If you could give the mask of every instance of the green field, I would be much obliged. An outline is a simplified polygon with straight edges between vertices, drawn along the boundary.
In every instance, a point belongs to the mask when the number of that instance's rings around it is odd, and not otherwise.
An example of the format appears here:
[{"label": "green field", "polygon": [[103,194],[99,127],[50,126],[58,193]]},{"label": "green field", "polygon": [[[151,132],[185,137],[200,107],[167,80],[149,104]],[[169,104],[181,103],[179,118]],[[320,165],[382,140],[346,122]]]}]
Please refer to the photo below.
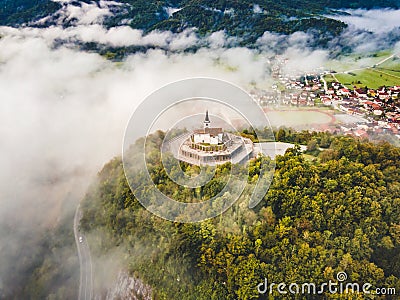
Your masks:
[{"label": "green field", "polygon": [[[400,58],[396,57],[388,60],[380,65],[374,66],[374,64],[377,64],[387,57],[391,55],[392,51],[387,50],[373,53],[363,54],[363,55],[354,53],[335,61],[331,61],[330,68],[340,73],[334,74],[338,81],[350,88],[354,86],[359,87],[367,87],[376,89],[377,88],[384,85],[389,86],[400,85]],[[358,68],[363,68],[362,70],[352,71],[348,73],[341,73],[350,70]],[[329,82],[333,80],[326,75],[325,79]]]},{"label": "green field", "polygon": [[396,58],[391,59],[380,65],[376,67],[376,70],[382,72],[395,76],[395,78],[398,77],[400,81],[400,59],[396,57]]},{"label": "green field", "polygon": [[324,76],[324,78],[328,84],[333,82],[337,82],[336,81],[332,75],[330,74],[328,74]]},{"label": "green field", "polygon": [[392,50],[387,50],[383,51],[366,53],[360,54],[362,53],[353,53],[346,55],[341,56],[337,59],[330,60],[326,62],[325,67],[331,70],[335,70],[337,72],[344,72],[348,70],[362,68],[370,67],[378,63],[384,59],[392,54]]},{"label": "green field", "polygon": [[357,71],[347,74],[336,74],[336,77],[341,83],[350,88],[354,86],[361,87],[366,87],[375,89],[383,85],[387,86],[400,85],[400,76],[390,73],[385,70],[377,69],[364,69],[366,70]]}]

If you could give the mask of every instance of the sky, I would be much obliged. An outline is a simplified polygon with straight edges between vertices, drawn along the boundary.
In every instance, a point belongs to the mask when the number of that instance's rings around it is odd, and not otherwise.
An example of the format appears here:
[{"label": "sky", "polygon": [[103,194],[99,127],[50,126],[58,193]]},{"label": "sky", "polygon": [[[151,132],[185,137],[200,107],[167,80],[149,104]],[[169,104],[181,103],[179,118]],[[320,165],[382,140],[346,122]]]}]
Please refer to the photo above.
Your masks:
[{"label": "sky", "polygon": [[[126,26],[107,29],[101,25],[102,20],[121,4],[110,1],[100,1],[100,7],[86,3],[80,8],[69,5],[67,0],[66,5],[57,13],[57,17],[77,20],[74,26],[65,29],[60,25],[44,28],[35,28],[28,26],[21,28],[0,27],[0,227],[0,240],[7,241],[8,247],[0,245],[0,285],[11,284],[7,277],[15,268],[15,263],[21,254],[20,250],[28,244],[33,247],[39,242],[43,232],[54,227],[65,210],[74,210],[88,186],[102,166],[113,157],[121,154],[124,131],[130,117],[137,105],[154,90],[174,81],[191,77],[212,77],[226,80],[247,88],[251,82],[264,87],[270,87],[269,57],[277,52],[289,58],[288,69],[304,72],[323,66],[330,56],[327,49],[313,49],[309,47],[311,36],[304,33],[297,33],[287,36],[267,32],[258,41],[258,49],[228,47],[236,42],[222,31],[200,38],[193,28],[180,33],[154,31],[147,34]],[[341,43],[347,43],[356,50],[365,51],[377,49],[389,40],[385,34],[389,30],[396,30],[399,26],[399,11],[390,10],[370,11],[357,10],[348,12],[353,16],[339,17],[350,25],[341,38]],[[132,54],[119,63],[108,61],[97,53],[80,51],[75,42],[94,42],[114,46],[156,46],[164,49],[152,49],[142,53]],[[196,53],[187,53],[182,51],[194,45],[204,45]],[[253,8],[256,13],[264,13],[257,7]],[[368,34],[363,28],[373,32]],[[60,46],[59,39],[64,41]]]}]

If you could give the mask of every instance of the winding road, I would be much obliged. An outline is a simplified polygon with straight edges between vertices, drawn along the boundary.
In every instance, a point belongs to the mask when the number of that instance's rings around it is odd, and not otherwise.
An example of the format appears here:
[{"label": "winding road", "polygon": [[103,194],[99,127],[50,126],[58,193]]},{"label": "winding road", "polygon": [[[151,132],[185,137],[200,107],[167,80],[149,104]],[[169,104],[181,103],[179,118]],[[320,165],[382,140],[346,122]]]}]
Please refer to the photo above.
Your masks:
[{"label": "winding road", "polygon": [[93,297],[93,269],[90,252],[89,246],[87,240],[85,236],[79,229],[79,223],[82,216],[82,213],[80,209],[80,205],[79,204],[75,212],[74,223],[74,234],[78,252],[80,267],[80,274],[79,293],[78,300],[91,300]]}]

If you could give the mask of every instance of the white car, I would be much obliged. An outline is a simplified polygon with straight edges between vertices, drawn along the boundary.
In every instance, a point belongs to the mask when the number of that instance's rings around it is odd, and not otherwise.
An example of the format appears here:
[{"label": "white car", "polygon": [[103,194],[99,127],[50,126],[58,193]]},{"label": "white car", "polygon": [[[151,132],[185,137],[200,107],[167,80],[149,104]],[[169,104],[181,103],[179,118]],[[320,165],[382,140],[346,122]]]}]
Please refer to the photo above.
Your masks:
[{"label": "white car", "polygon": [[79,242],[82,243],[83,241],[83,237],[81,235],[79,238]]}]

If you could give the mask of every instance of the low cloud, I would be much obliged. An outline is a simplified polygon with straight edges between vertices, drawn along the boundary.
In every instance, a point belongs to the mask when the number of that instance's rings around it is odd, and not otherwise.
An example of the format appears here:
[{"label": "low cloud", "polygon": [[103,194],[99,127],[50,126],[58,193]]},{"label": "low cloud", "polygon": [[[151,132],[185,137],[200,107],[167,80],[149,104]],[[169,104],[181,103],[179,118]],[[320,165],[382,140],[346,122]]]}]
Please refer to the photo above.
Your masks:
[{"label": "low cloud", "polygon": [[0,34],[10,36],[30,38],[44,38],[50,45],[61,40],[65,43],[73,43],[78,42],[89,43],[93,42],[114,47],[143,46],[148,47],[158,47],[173,50],[183,50],[197,44],[198,38],[196,34],[193,30],[189,29],[179,33],[173,33],[169,31],[154,31],[144,35],[143,30],[133,29],[128,26],[120,26],[107,29],[97,23],[90,25],[81,25],[64,28],[57,26],[53,26],[46,28],[39,28],[27,27],[19,29],[7,27],[0,28]]},{"label": "low cloud", "polygon": [[346,15],[341,15],[329,16],[352,26],[357,29],[365,30],[370,31],[374,33],[387,33],[391,31],[400,27],[400,10],[388,9],[373,9],[369,10],[361,9],[349,9],[344,11]]},{"label": "low cloud", "polygon": [[388,9],[371,9],[373,10],[358,9],[352,10],[350,9],[343,11],[347,14],[340,14],[327,16],[335,19],[340,20],[349,25],[348,26],[339,37],[329,43],[329,48],[333,51],[340,52],[343,48],[350,49],[354,52],[359,53],[373,52],[385,49],[393,49],[395,44],[400,40],[400,10]]},{"label": "low cloud", "polygon": [[261,14],[265,12],[264,11],[258,4],[254,4],[253,7],[253,13],[257,14]]},{"label": "low cloud", "polygon": [[[8,247],[0,248],[0,277],[4,286],[11,292],[20,284],[22,277],[30,268],[14,271],[23,254],[12,250],[28,246],[34,249],[41,241],[45,230],[53,228],[59,221],[59,217],[66,209],[73,210],[84,194],[86,188],[103,164],[113,157],[120,154],[125,127],[134,108],[151,92],[170,82],[194,76],[221,78],[245,86],[252,81],[262,83],[265,78],[265,62],[257,56],[257,52],[243,48],[227,49],[201,49],[194,53],[171,53],[161,50],[153,50],[128,56],[123,62],[117,64],[106,60],[98,54],[79,51],[68,44],[54,47],[53,40],[57,38],[57,32],[64,34],[55,27],[47,29],[28,28],[16,29],[1,26],[0,53],[0,134],[2,138],[0,144],[0,163],[2,167],[0,173],[0,227],[11,229],[1,233],[1,241],[7,241]],[[171,48],[181,49],[194,41],[192,32],[170,39]]]},{"label": "low cloud", "polygon": [[[305,72],[323,66],[331,52],[312,48],[313,34],[295,33],[289,36],[266,32],[257,42],[257,50],[238,47],[227,48],[235,44],[235,38],[229,37],[222,30],[201,39],[193,28],[179,33],[155,31],[145,34],[141,31],[124,26],[107,29],[100,24],[120,4],[109,1],[101,1],[97,4],[81,4],[77,9],[72,1],[63,1],[63,7],[58,16],[75,24],[67,28],[57,25],[46,28],[25,27],[21,28],[0,27],[0,154],[0,222],[1,228],[11,228],[6,232],[0,232],[0,239],[9,243],[8,247],[0,247],[0,285],[7,285],[7,289],[12,291],[19,284],[23,269],[19,273],[14,270],[19,258],[18,253],[12,250],[40,243],[40,233],[58,223],[61,212],[66,209],[73,210],[82,197],[87,186],[101,166],[114,156],[120,154],[125,127],[133,110],[148,94],[168,83],[190,77],[213,77],[230,81],[244,87],[254,83],[263,87],[270,87],[269,57],[279,54],[289,58],[286,72]],[[98,54],[79,51],[76,42],[94,42],[116,47],[133,46],[153,46],[160,49],[150,49],[145,52],[129,55],[121,63],[111,63]],[[371,49],[379,46],[379,42],[388,40],[383,35],[362,31],[362,35],[352,36],[357,30],[353,27],[342,35],[340,43],[360,50],[367,39]],[[186,53],[181,51],[194,46],[200,46],[195,53]]]},{"label": "low cloud", "polygon": [[324,50],[305,50],[300,48],[290,47],[284,52],[284,57],[290,57],[287,63],[283,68],[283,72],[287,74],[300,74],[306,72],[312,72],[318,69],[322,70],[325,64],[329,57],[328,51]]},{"label": "low cloud", "polygon": [[164,7],[164,9],[168,16],[171,17],[173,16],[173,14],[181,10],[183,8],[168,7]]},{"label": "low cloud", "polygon": [[[66,211],[74,210],[97,171],[112,157],[120,154],[125,127],[133,110],[152,91],[174,81],[191,77],[212,77],[230,81],[246,88],[250,84],[269,85],[269,53],[240,47],[224,48],[234,42],[223,32],[214,33],[204,40],[199,40],[195,32],[190,30],[177,34],[169,32],[153,32],[145,35],[140,31],[125,27],[106,29],[97,24],[72,26],[64,29],[58,26],[43,28],[24,27],[20,28],[0,27],[0,113],[1,126],[0,161],[2,168],[0,172],[0,226],[11,229],[1,233],[1,239],[9,243],[8,247],[0,248],[0,277],[4,286],[11,292],[15,289],[30,266],[17,272],[13,271],[22,254],[12,250],[29,246],[33,248],[40,243],[44,231],[53,228],[59,221],[59,216]],[[154,49],[128,56],[120,63],[109,62],[99,54],[79,51],[73,42],[78,41],[100,41],[114,45],[152,44],[175,50],[176,52]],[[200,48],[194,53],[178,52],[197,43],[213,46]],[[294,50],[295,45],[302,45],[302,34],[293,36],[288,43]],[[291,52],[287,49],[286,54],[298,56],[300,61],[305,52]],[[307,53],[309,61],[318,53],[311,52]],[[61,39],[66,41],[55,48],[56,42]],[[12,278],[7,275],[13,272]]]},{"label": "low cloud", "polygon": [[215,49],[226,47],[229,42],[228,43],[228,38],[225,32],[226,31],[219,31],[211,34],[207,39],[208,45],[209,43],[210,48]]},{"label": "low cloud", "polygon": [[44,24],[49,21],[61,25],[68,23],[75,25],[80,25],[101,24],[107,17],[111,16],[115,13],[121,12],[127,5],[119,2],[102,0],[95,2],[87,3],[82,1],[66,0],[51,0],[54,2],[60,3],[62,7],[55,13],[40,20],[34,23],[36,25],[40,24]]}]

